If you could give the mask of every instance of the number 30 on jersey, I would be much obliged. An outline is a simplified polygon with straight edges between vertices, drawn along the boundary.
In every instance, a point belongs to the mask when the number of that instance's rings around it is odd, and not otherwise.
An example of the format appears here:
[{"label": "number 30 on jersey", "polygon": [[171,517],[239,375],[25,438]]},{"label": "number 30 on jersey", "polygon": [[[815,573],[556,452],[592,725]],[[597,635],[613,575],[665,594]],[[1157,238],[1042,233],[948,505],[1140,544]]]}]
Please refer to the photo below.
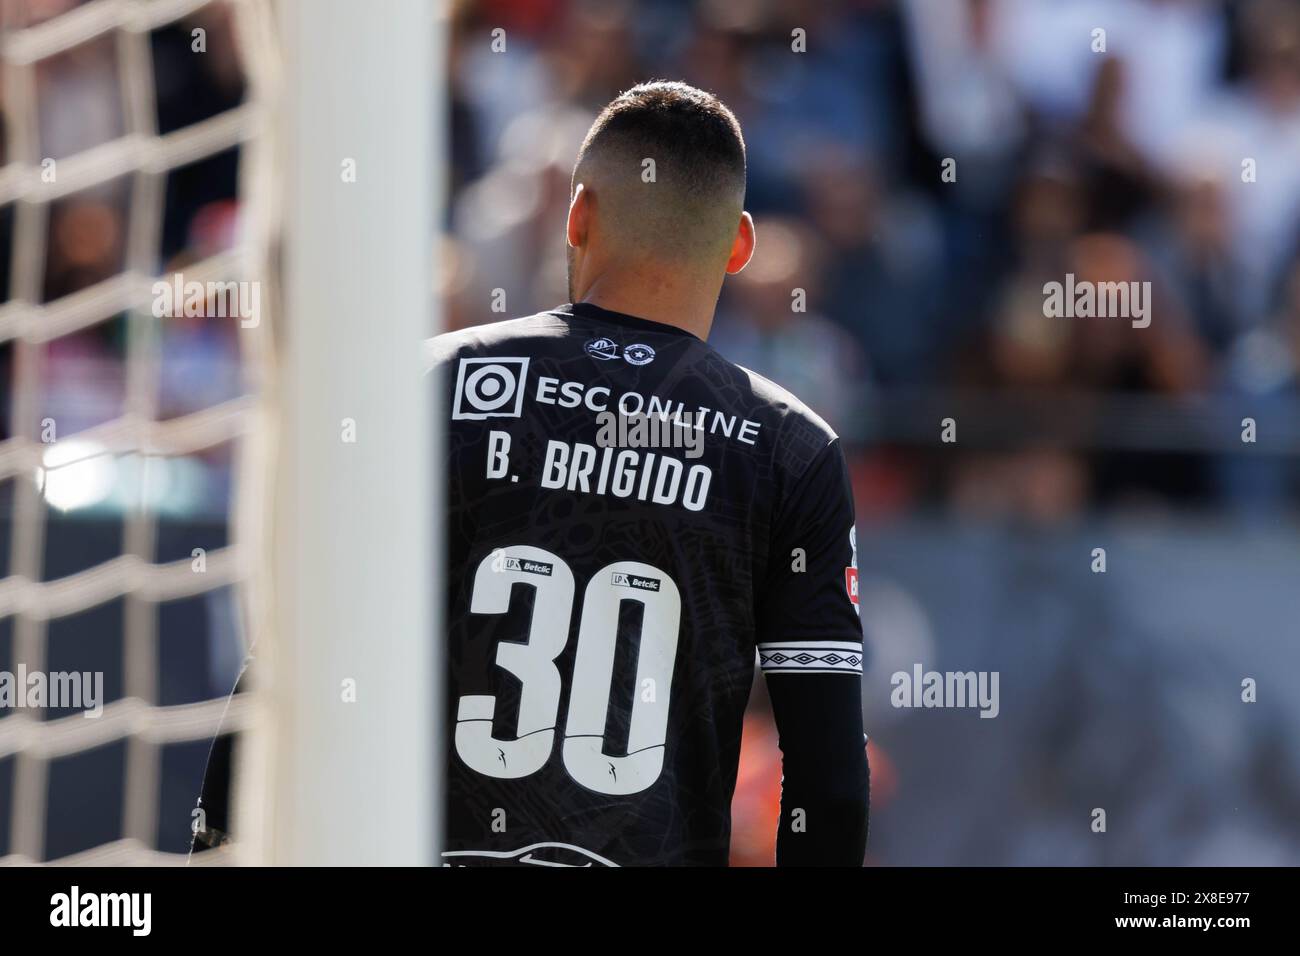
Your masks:
[{"label": "number 30 on jersey", "polygon": [[[651,786],[662,772],[667,731],[669,696],[679,634],[681,603],[678,588],[663,571],[641,562],[621,561],[606,565],[589,580],[583,598],[568,715],[563,738],[562,761],[571,778],[589,789],[616,796],[637,793]],[[476,569],[470,609],[474,614],[499,614],[507,612],[514,583],[527,584],[537,591],[527,643],[500,642],[494,662],[521,681],[517,736],[513,739],[495,738],[492,727],[497,698],[490,695],[466,695],[459,698],[455,739],[457,754],[473,770],[497,778],[520,778],[540,770],[552,756],[563,682],[555,662],[567,643],[576,587],[571,569],[557,555],[536,547],[514,546],[486,556]],[[627,755],[606,754],[604,735],[614,665],[620,604],[624,600],[638,600],[644,608],[635,687],[654,687],[654,694],[633,696]]]}]

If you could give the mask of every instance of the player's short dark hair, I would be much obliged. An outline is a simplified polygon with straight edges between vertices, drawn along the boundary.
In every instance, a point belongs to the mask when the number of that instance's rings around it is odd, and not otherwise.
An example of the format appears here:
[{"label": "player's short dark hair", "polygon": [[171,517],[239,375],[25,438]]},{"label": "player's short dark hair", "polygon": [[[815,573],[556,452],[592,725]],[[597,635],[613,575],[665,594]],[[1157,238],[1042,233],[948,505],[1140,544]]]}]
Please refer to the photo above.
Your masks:
[{"label": "player's short dark hair", "polygon": [[[681,82],[657,80],[637,85],[620,94],[601,111],[584,139],[574,171],[574,186],[598,163],[619,195],[613,211],[635,220],[640,244],[658,244],[675,236],[677,246],[687,253],[697,246],[731,242],[743,205],[746,170],[745,146],[740,126],[731,110],[714,95]],[[646,184],[643,178],[646,159],[654,159],[654,183]]]}]

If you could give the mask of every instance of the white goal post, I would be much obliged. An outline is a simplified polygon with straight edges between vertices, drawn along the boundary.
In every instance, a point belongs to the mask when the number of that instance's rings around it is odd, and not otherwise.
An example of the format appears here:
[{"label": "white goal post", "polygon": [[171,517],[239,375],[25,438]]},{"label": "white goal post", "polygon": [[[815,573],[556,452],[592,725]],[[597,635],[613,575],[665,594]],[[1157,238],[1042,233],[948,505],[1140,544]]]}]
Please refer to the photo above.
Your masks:
[{"label": "white goal post", "polygon": [[252,793],[239,801],[236,839],[257,850],[261,862],[300,865],[430,864],[438,859],[440,786],[437,772],[442,574],[435,562],[434,519],[442,509],[433,457],[435,423],[430,380],[422,374],[420,342],[435,332],[433,258],[445,164],[445,12],[439,0],[282,0],[279,11],[284,48],[284,288],[287,319],[281,357],[273,548],[274,639],[259,655],[257,685],[269,690],[271,734],[253,738],[240,760],[262,762],[237,776],[247,782],[268,773],[264,805]]}]

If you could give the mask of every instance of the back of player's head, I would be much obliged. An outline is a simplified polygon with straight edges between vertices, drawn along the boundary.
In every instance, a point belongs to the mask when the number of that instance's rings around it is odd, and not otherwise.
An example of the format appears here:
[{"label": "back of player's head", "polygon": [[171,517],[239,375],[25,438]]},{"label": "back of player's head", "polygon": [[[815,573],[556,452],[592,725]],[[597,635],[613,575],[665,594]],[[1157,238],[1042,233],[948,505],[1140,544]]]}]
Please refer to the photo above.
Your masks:
[{"label": "back of player's head", "polygon": [[635,86],[619,95],[602,110],[583,141],[574,170],[573,187],[580,183],[590,192],[602,239],[618,254],[653,257],[659,260],[692,263],[726,257],[743,211],[746,163],[741,127],[732,113],[716,96],[680,82],[654,81]]}]

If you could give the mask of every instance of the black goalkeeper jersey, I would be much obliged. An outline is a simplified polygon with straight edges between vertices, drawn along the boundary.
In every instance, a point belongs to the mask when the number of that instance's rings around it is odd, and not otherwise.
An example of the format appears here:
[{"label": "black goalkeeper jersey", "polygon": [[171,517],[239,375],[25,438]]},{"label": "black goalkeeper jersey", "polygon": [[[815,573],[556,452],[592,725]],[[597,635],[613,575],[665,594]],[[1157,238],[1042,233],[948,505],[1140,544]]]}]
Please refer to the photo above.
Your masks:
[{"label": "black goalkeeper jersey", "polygon": [[852,497],[841,445],[829,426],[783,388],[731,362],[685,330],[579,303],[525,318],[443,334],[429,345],[448,411],[448,607],[446,864],[516,863],[547,865],[725,864],[744,713],[757,661],[770,678],[797,683],[800,675],[836,675],[859,686],[862,661]]}]

